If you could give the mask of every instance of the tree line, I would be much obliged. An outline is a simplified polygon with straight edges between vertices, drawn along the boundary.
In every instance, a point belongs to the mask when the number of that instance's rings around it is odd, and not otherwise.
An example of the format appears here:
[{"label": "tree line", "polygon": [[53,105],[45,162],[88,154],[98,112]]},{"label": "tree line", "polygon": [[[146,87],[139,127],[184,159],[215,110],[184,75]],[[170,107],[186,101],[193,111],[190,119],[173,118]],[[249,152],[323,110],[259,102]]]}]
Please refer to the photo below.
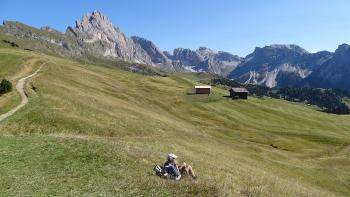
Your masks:
[{"label": "tree line", "polygon": [[265,96],[278,99],[282,99],[294,102],[303,102],[307,104],[314,105],[318,106],[321,111],[329,113],[340,114],[350,114],[350,110],[348,106],[343,102],[343,98],[347,96],[348,97],[350,96],[349,92],[343,90],[327,89],[304,87],[297,88],[293,87],[287,87],[271,88],[264,86],[249,84],[241,84],[236,81],[225,78],[216,78],[212,80],[213,84],[219,85],[223,85],[233,87],[243,87],[247,89],[251,95],[254,95],[258,97],[263,97]]}]

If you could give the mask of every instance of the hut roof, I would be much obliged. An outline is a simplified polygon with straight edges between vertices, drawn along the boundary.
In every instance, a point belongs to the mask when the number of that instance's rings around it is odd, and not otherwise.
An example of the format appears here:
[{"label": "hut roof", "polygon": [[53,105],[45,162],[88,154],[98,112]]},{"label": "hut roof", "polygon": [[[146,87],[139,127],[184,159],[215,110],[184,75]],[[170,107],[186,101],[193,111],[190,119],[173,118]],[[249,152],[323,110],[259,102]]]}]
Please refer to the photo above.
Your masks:
[{"label": "hut roof", "polygon": [[248,90],[245,88],[233,88],[229,89],[231,90],[238,93],[248,93]]},{"label": "hut roof", "polygon": [[211,88],[211,86],[209,85],[197,85],[196,87],[195,85],[195,89],[209,88]]}]

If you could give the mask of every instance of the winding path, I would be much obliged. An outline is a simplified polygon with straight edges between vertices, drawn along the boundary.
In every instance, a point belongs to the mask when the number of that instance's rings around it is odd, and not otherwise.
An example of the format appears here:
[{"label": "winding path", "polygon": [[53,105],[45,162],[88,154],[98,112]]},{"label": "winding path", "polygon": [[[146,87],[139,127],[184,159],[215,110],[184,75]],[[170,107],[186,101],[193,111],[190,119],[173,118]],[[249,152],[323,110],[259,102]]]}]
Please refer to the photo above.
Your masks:
[{"label": "winding path", "polygon": [[25,81],[30,78],[34,76],[41,70],[45,63],[43,63],[35,72],[23,78],[19,79],[16,85],[16,89],[19,93],[21,96],[21,103],[17,106],[6,113],[0,115],[0,122],[7,118],[8,117],[12,115],[23,107],[28,103],[28,97],[25,92],[24,89]]}]

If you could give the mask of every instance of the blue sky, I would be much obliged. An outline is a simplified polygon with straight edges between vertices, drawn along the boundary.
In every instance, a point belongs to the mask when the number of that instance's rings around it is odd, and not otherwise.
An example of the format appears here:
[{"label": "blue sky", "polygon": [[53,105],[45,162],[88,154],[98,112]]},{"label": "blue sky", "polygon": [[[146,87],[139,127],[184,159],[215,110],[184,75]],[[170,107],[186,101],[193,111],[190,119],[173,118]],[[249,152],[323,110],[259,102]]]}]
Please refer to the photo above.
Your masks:
[{"label": "blue sky", "polygon": [[323,50],[334,51],[340,43],[350,43],[350,1],[346,0],[242,0],[126,0],[85,0],[59,0],[55,1],[41,0],[22,1],[18,0],[1,0],[0,5],[0,20],[17,20],[36,27],[48,25],[64,32],[66,27],[74,25],[74,21],[86,13],[95,10],[99,10],[103,13],[117,26],[129,36],[136,35],[152,40],[160,49],[172,51],[175,47],[181,47],[195,49],[202,45],[216,50],[221,50],[244,56],[253,51],[256,46],[260,47],[272,44],[297,44],[312,52]]}]

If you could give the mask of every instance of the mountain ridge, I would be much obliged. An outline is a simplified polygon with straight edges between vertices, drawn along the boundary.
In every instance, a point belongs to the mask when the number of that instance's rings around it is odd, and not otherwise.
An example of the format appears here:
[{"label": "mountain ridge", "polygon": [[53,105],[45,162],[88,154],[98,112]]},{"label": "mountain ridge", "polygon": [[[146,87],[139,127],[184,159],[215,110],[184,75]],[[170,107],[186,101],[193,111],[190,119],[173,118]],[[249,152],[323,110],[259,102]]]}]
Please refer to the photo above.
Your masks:
[{"label": "mountain ridge", "polygon": [[[336,63],[347,63],[336,58],[350,59],[349,55],[337,56],[335,52],[322,51],[314,53],[311,53],[299,46],[294,44],[274,44],[262,47],[256,47],[253,52],[245,57],[240,57],[224,51],[216,51],[202,46],[195,50],[184,48],[176,48],[171,52],[161,50],[151,41],[145,38],[134,36],[129,37],[117,27],[113,26],[112,22],[104,15],[98,11],[94,11],[83,16],[79,19],[75,21],[75,27],[68,26],[65,32],[60,32],[48,26],[42,27],[39,29],[15,22],[4,21],[3,25],[0,29],[3,34],[14,36],[21,39],[32,39],[46,42],[44,47],[36,46],[25,46],[37,50],[47,50],[52,53],[56,53],[61,56],[76,57],[93,56],[115,60],[121,60],[149,65],[165,72],[205,72],[231,78],[236,80],[242,83],[263,85],[268,87],[285,86],[308,86],[323,87],[346,88],[349,81],[346,76],[350,73],[344,64],[345,74],[339,68],[333,70],[333,66],[325,66],[330,59]],[[348,45],[344,44],[343,46],[338,46],[346,49]],[[327,82],[327,80],[337,80],[337,82]],[[333,76],[326,75],[325,72],[331,73]],[[321,71],[326,68],[327,71]],[[315,81],[324,81],[318,83]]]}]

